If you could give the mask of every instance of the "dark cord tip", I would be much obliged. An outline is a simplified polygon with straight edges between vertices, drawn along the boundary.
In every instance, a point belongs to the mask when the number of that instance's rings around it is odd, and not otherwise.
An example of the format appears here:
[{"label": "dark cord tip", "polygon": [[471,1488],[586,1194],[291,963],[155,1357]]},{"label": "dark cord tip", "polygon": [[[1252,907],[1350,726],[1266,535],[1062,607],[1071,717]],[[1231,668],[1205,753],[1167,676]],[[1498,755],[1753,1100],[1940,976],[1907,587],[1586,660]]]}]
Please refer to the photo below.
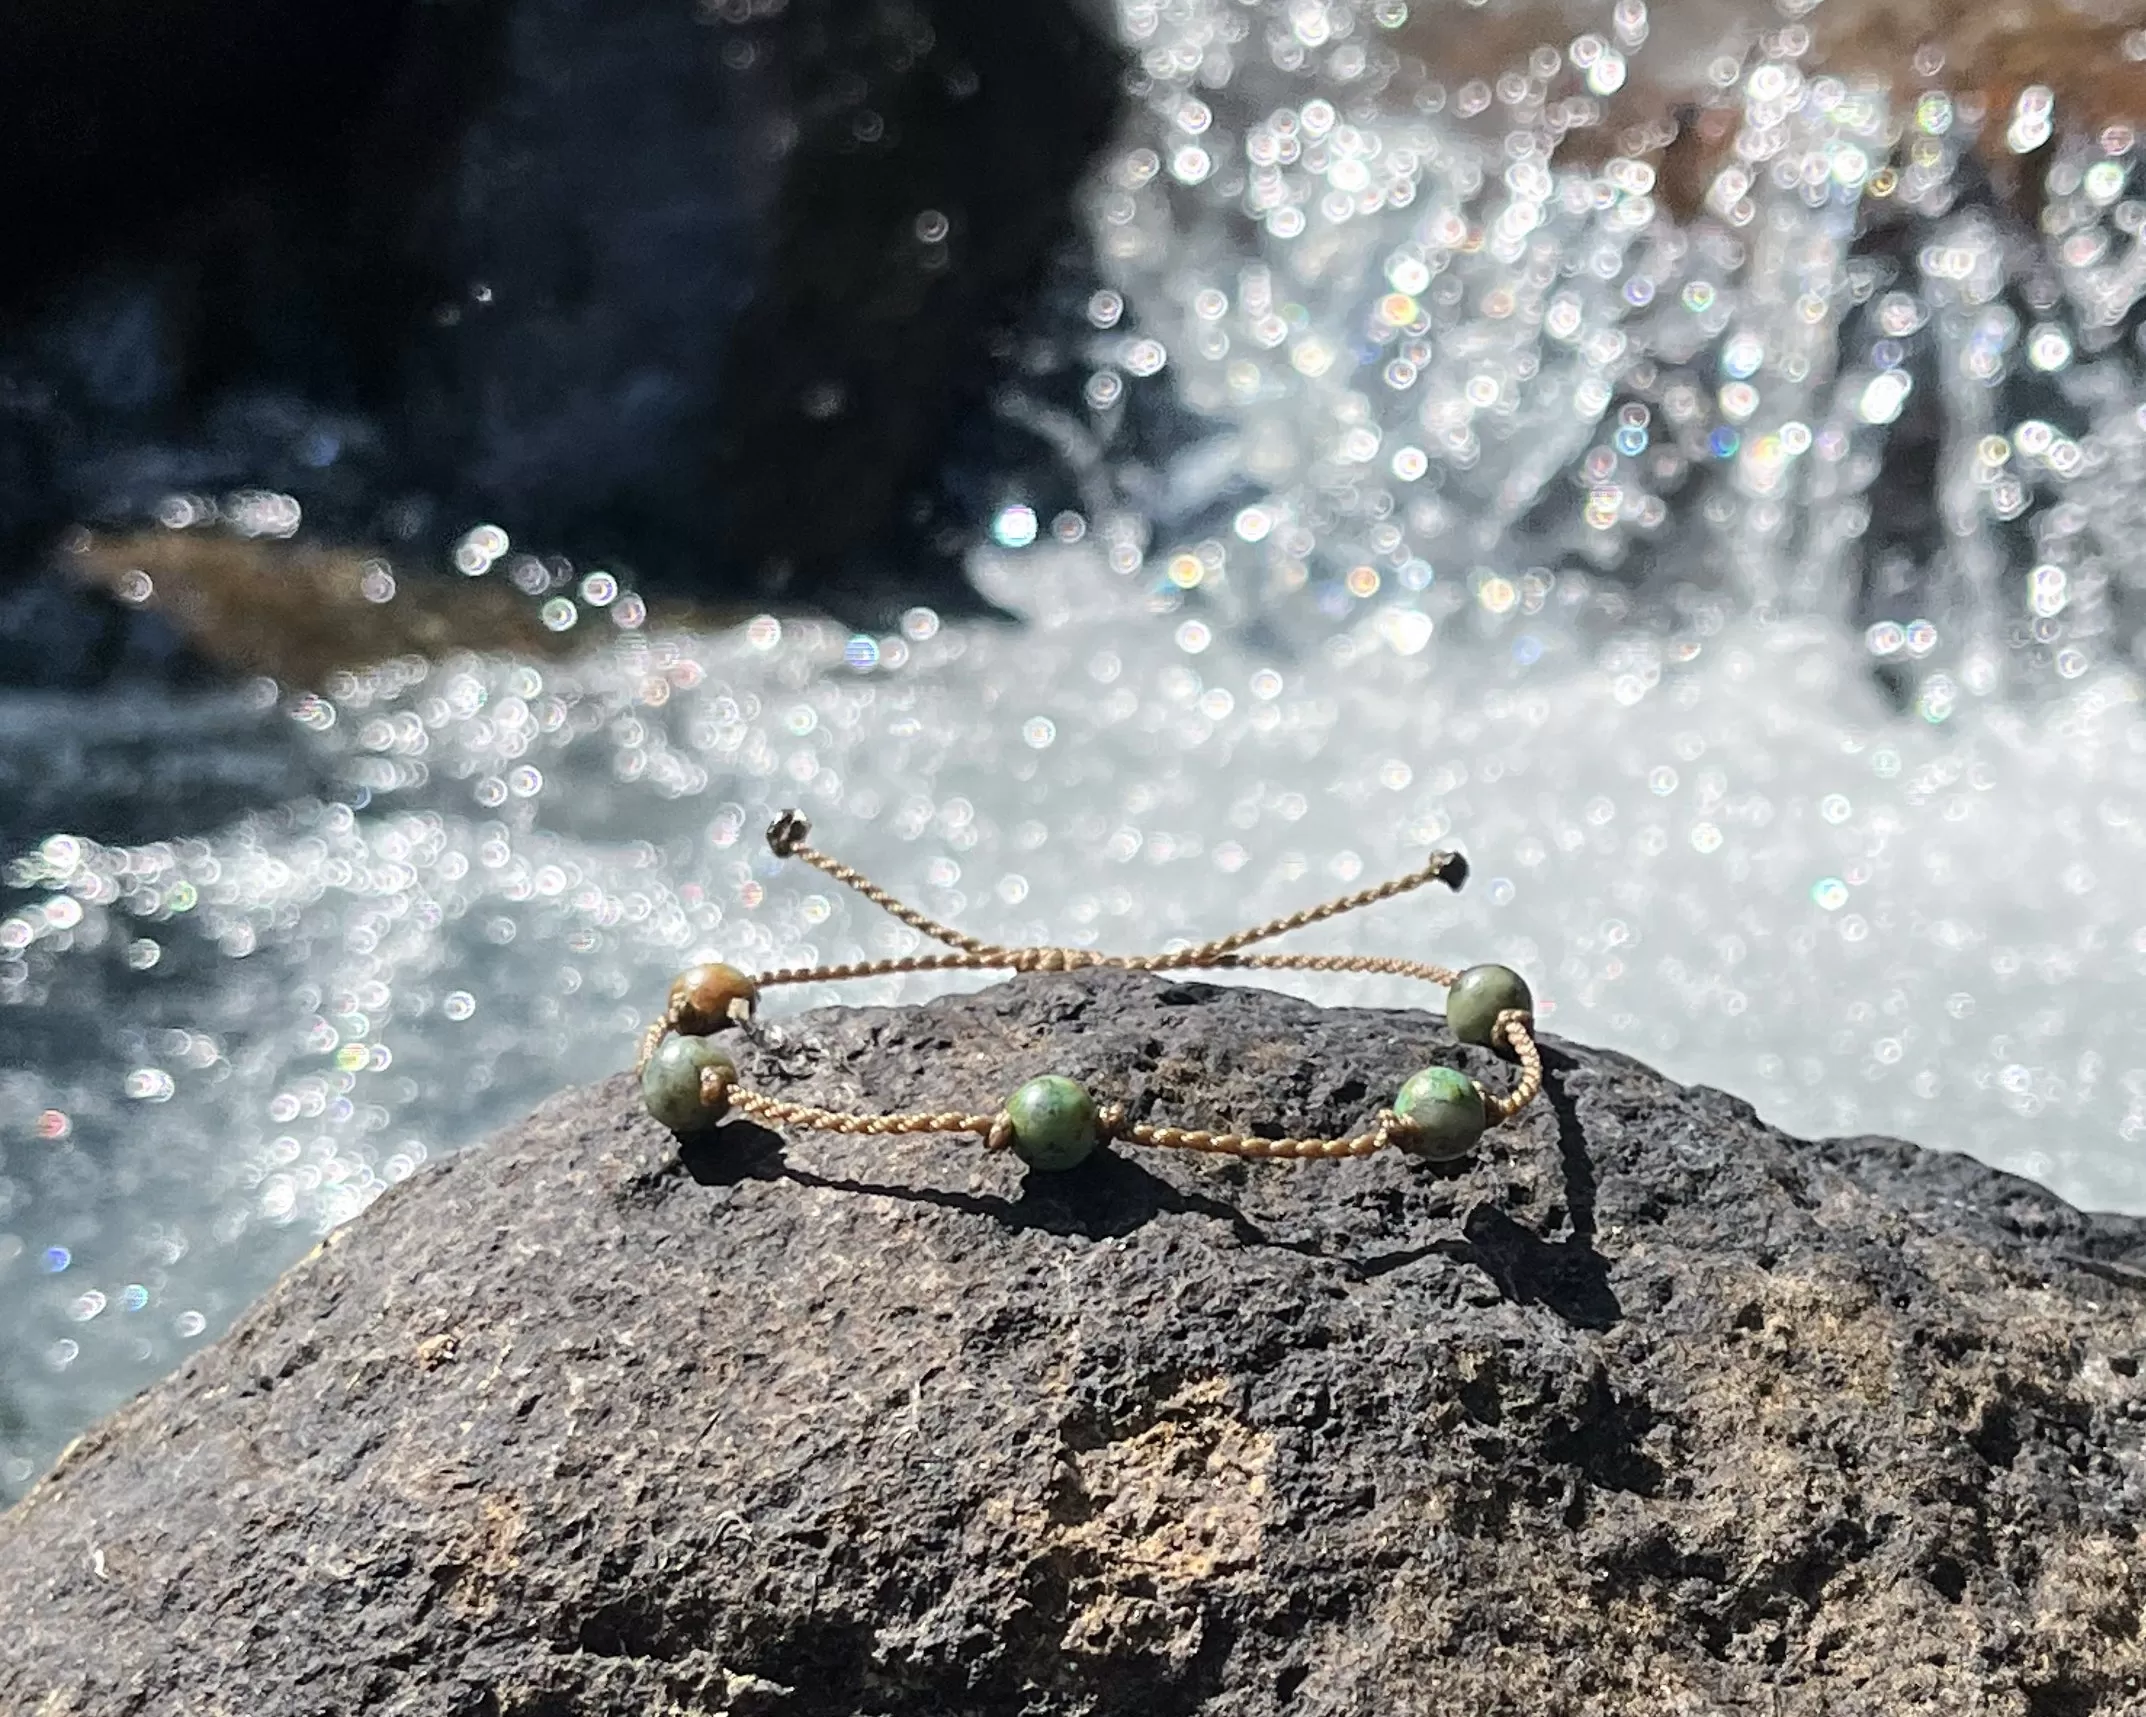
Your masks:
[{"label": "dark cord tip", "polygon": [[1439,863],[1438,879],[1457,892],[1462,888],[1468,878],[1470,867],[1464,855],[1456,851],[1433,855]]},{"label": "dark cord tip", "polygon": [[782,811],[766,831],[766,839],[771,850],[777,857],[786,858],[793,855],[797,848],[805,842],[810,832],[810,823],[803,813],[793,807]]}]

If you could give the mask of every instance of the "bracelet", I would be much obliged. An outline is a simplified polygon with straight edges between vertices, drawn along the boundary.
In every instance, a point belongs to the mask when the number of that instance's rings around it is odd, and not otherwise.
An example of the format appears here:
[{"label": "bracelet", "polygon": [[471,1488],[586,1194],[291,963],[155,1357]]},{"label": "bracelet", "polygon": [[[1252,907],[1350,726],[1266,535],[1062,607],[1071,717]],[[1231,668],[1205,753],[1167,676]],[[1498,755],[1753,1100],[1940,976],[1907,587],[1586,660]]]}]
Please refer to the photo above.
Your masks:
[{"label": "bracelet", "polygon": [[[1376,956],[1242,953],[1250,945],[1438,881],[1458,891],[1468,875],[1464,856],[1441,850],[1408,875],[1187,949],[1157,954],[1107,955],[1070,947],[1007,947],[983,941],[930,919],[808,843],[809,823],[797,810],[784,810],[766,833],[776,857],[801,859],[956,952],[826,966],[785,968],[755,977],[724,963],[696,964],[673,981],[665,1011],[645,1032],[635,1066],[649,1113],[679,1135],[702,1131],[733,1111],[772,1127],[790,1126],[849,1135],[969,1134],[1042,1170],[1071,1169],[1106,1140],[1251,1158],[1328,1159],[1363,1157],[1391,1146],[1435,1162],[1468,1155],[1488,1127],[1512,1118],[1541,1092],[1544,1067],[1532,1032],[1533,1000],[1525,980],[1504,965],[1478,965],[1458,972],[1433,964]],[[1123,1102],[1099,1103],[1079,1081],[1055,1073],[1027,1080],[993,1113],[950,1111],[863,1114],[793,1102],[746,1088],[715,1034],[751,1022],[762,988],[951,969],[1063,972],[1090,968],[1142,971],[1281,969],[1407,976],[1447,988],[1447,1022],[1460,1041],[1496,1049],[1518,1064],[1520,1075],[1509,1093],[1495,1096],[1459,1070],[1434,1064],[1410,1076],[1367,1131],[1339,1138],[1268,1137],[1131,1121]]]}]

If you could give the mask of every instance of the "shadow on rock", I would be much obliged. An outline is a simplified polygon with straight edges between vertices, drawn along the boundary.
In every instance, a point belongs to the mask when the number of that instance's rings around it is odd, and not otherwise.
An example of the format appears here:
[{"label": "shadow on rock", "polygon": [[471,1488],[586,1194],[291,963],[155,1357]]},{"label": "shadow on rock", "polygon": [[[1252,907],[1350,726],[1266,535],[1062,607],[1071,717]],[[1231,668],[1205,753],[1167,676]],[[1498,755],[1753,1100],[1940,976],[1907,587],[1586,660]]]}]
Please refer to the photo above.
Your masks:
[{"label": "shadow on rock", "polygon": [[1594,1247],[1596,1179],[1583,1128],[1563,1077],[1577,1065],[1570,1056],[1546,1047],[1544,1095],[1557,1121],[1558,1143],[1571,1230],[1566,1239],[1551,1241],[1520,1225],[1501,1209],[1482,1204],[1471,1210],[1462,1228],[1468,1245],[1463,1255],[1484,1270],[1510,1300],[1545,1306],[1568,1324],[1586,1329],[1606,1330],[1622,1319],[1623,1311],[1609,1280],[1609,1264]]},{"label": "shadow on rock", "polygon": [[[893,1199],[985,1218],[1007,1228],[1101,1241],[1123,1238],[1166,1216],[1193,1216],[1220,1223],[1239,1248],[1278,1250],[1336,1265],[1355,1281],[1369,1281],[1438,1255],[1484,1267],[1510,1299],[1549,1304],[1570,1322],[1605,1328],[1618,1314],[1611,1296],[1605,1321],[1593,1324],[1587,1314],[1593,1308],[1576,1296],[1522,1291],[1484,1261],[1482,1243],[1451,1236],[1415,1245],[1374,1250],[1270,1232],[1230,1199],[1184,1187],[1125,1156],[1106,1149],[1070,1173],[1029,1175],[1017,1197],[818,1173],[787,1161],[784,1137],[749,1121],[733,1120],[717,1131],[680,1143],[680,1164],[702,1186],[729,1187],[750,1180],[785,1179],[799,1186]],[[1465,1164],[1423,1164],[1420,1172],[1443,1179],[1460,1179]],[[1521,1246],[1551,1247],[1502,1216],[1496,1215]]]},{"label": "shadow on rock", "polygon": [[748,1119],[733,1118],[717,1129],[680,1140],[679,1164],[696,1184],[711,1187],[731,1187],[748,1180],[773,1180],[789,1173],[783,1157],[784,1140],[781,1135]]}]

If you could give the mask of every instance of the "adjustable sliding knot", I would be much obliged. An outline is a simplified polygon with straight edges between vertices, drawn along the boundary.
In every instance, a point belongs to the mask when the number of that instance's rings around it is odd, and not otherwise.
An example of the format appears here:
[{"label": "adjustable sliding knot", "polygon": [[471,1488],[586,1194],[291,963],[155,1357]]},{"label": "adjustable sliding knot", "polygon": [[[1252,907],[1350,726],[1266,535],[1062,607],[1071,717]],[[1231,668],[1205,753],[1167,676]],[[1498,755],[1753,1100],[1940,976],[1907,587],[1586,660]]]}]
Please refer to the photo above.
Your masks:
[{"label": "adjustable sliding knot", "polygon": [[1086,950],[1048,946],[1009,950],[1011,969],[1018,972],[1057,973],[1089,968],[1103,963],[1103,957]]},{"label": "adjustable sliding knot", "polygon": [[731,1089],[737,1084],[739,1076],[734,1064],[726,1058],[702,1068],[699,1078],[699,1092],[702,1105],[718,1114],[727,1109]]}]

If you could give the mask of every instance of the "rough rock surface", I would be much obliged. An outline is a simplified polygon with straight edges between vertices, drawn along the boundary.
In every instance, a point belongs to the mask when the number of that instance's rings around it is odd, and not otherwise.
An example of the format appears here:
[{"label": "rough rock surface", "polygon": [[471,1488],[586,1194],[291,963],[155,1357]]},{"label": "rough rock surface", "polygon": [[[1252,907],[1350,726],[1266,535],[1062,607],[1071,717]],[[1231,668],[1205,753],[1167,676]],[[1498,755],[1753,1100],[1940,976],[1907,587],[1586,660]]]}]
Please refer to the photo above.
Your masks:
[{"label": "rough rock surface", "polygon": [[[0,1526],[0,1710],[69,1713],[855,1714],[1990,1713],[2060,1717],[2145,1710],[2146,1222],[2082,1215],[2025,1182],[1891,1141],[1791,1141],[1725,1094],[1676,1086],[1629,1059],[1552,1043],[1550,1099],[1453,1170],[1401,1158],[1291,1168],[1127,1152],[1049,1181],[957,1142],[779,1138],[738,1124],[684,1150],[639,1112],[627,1079],[559,1096],[519,1128],[396,1191],[303,1264],[225,1340],[93,1433]],[[1264,991],[1096,974],[1024,980],[915,1009],[807,1015],[740,1056],[761,1087],[865,1105],[983,1104],[1039,1070],[1071,1071],[1155,1114],[1347,1130],[1429,1058],[1508,1076],[1422,1014],[1323,1010]]]}]

